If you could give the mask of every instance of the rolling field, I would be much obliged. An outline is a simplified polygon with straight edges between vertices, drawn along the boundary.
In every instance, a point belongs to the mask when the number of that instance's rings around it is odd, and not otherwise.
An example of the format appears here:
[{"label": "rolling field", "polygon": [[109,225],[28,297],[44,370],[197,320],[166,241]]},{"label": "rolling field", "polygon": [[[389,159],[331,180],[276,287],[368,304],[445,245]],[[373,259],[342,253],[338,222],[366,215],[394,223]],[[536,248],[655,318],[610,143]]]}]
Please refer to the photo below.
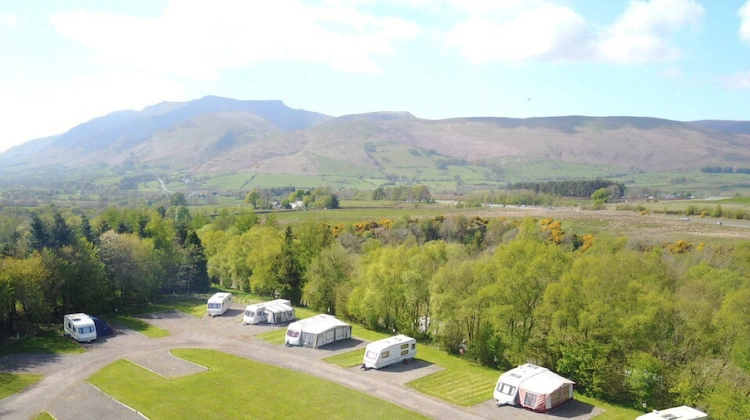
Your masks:
[{"label": "rolling field", "polygon": [[348,419],[360,417],[365,413],[372,419],[421,419],[425,417],[392,404],[330,382],[312,376],[259,363],[246,359],[210,350],[182,349],[171,351],[176,356],[210,368],[205,372],[168,380],[124,360],[120,360],[106,367],[91,377],[90,382],[111,396],[143,413],[151,419],[199,418],[204,419],[248,418]]}]

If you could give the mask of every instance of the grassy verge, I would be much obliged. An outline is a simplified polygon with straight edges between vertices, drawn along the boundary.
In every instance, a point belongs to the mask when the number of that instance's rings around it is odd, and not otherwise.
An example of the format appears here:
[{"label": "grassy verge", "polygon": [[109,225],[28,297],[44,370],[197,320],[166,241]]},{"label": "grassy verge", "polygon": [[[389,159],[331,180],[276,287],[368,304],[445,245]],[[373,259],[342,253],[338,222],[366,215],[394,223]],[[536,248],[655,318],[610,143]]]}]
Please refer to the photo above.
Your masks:
[{"label": "grassy verge", "polygon": [[313,376],[259,363],[246,359],[210,350],[182,349],[171,351],[174,355],[198,364],[210,367],[209,371],[170,380],[166,380],[125,360],[120,360],[104,368],[88,380],[111,396],[143,413],[151,419],[200,418],[206,419],[233,418],[286,418],[309,419],[331,418],[406,419],[421,419],[425,417],[392,404],[322,379]]},{"label": "grassy verge", "polygon": [[577,393],[576,393],[575,393],[574,398],[580,401],[603,409],[605,412],[595,417],[598,420],[631,420],[646,413],[629,408],[612,405]]},{"label": "grassy verge", "polygon": [[346,368],[350,368],[355,366],[359,366],[363,363],[364,355],[364,349],[360,349],[340,354],[323,359],[325,361],[329,363],[334,364]]},{"label": "grassy verge", "polygon": [[181,298],[161,303],[156,303],[145,306],[130,309],[123,311],[123,315],[130,316],[172,310],[176,310],[201,319],[206,314],[206,300],[198,298]]},{"label": "grassy verge", "polygon": [[40,413],[40,414],[33,419],[35,420],[55,420],[55,419],[52,415],[47,412]]},{"label": "grassy verge", "polygon": [[0,373],[0,399],[1,399],[22,391],[42,379],[42,375],[24,374]]},{"label": "grassy verge", "polygon": [[83,347],[73,340],[62,336],[61,333],[54,331],[45,331],[33,337],[13,342],[4,343],[0,350],[0,354],[36,353],[37,354],[72,353],[81,353],[85,351]]},{"label": "grassy verge", "polygon": [[110,316],[105,319],[110,323],[120,324],[130,329],[138,332],[150,338],[155,338],[168,336],[169,332],[139,319],[124,315],[118,316]]}]

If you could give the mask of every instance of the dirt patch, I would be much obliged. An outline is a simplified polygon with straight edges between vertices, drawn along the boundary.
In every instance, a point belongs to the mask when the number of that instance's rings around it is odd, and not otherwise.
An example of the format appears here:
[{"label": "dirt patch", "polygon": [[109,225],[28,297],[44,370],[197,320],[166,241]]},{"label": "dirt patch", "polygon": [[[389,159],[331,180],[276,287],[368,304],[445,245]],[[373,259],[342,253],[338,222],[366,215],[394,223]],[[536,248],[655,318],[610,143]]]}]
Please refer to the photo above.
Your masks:
[{"label": "dirt patch", "polygon": [[60,398],[54,400],[47,411],[58,420],[98,420],[102,419],[115,420],[143,420],[144,417],[100,391],[89,383],[80,383],[68,389]]},{"label": "dirt patch", "polygon": [[167,378],[176,378],[206,371],[206,368],[199,366],[195,364],[171,355],[168,351],[162,351],[154,353],[133,355],[126,358],[128,360],[155,373]]},{"label": "dirt patch", "polygon": [[471,407],[470,412],[484,418],[490,419],[494,418],[508,420],[538,420],[554,418],[584,420],[590,419],[604,412],[604,410],[576,400],[572,400],[564,405],[545,414],[541,413],[536,413],[526,409],[516,407],[508,406],[497,407],[496,400],[492,399]]}]

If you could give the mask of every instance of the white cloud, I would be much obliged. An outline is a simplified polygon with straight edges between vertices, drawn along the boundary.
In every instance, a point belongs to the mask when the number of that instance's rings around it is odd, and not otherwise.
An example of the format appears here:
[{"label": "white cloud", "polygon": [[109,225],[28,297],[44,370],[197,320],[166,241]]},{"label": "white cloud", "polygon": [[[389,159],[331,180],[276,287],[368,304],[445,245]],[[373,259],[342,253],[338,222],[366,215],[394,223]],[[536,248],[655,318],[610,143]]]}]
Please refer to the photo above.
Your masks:
[{"label": "white cloud", "polygon": [[469,15],[466,20],[456,25],[445,37],[447,45],[459,48],[466,57],[475,62],[492,60],[509,61],[519,61],[530,59],[557,61],[599,61],[625,64],[673,60],[679,58],[680,52],[673,42],[673,36],[687,29],[699,30],[704,17],[704,8],[694,0],[671,0],[631,1],[625,11],[608,27],[598,29],[570,8],[542,0],[523,2],[503,0],[499,9],[491,9],[487,2],[477,0],[472,7],[455,4]]},{"label": "white cloud", "polygon": [[564,59],[586,53],[591,35],[583,18],[568,8],[544,3],[540,8],[524,11],[500,23],[481,17],[472,17],[457,25],[446,37],[447,45],[459,47],[467,58],[475,62],[482,62],[494,59],[509,61],[520,61],[531,58],[550,59]]},{"label": "white cloud", "polygon": [[619,63],[633,63],[674,60],[680,56],[679,50],[670,42],[673,35],[686,28],[699,29],[704,17],[704,8],[693,0],[653,0],[649,2],[639,1],[632,1],[627,9],[606,32],[601,44],[601,51],[604,60]]},{"label": "white cloud", "polygon": [[738,16],[739,16],[741,20],[741,24],[739,32],[740,39],[746,43],[750,44],[750,0],[748,0],[744,5],[738,12]]},{"label": "white cloud", "polygon": [[750,71],[746,71],[742,72],[739,72],[729,76],[723,78],[722,80],[725,86],[729,88],[736,89],[750,89]]},{"label": "white cloud", "polygon": [[167,5],[160,17],[150,18],[105,12],[94,12],[83,10],[58,14],[49,19],[62,34],[79,42],[93,51],[98,59],[105,63],[129,66],[162,74],[174,74],[194,78],[210,78],[218,76],[221,69],[247,66],[273,60],[291,60],[326,63],[338,71],[379,72],[373,56],[394,52],[394,40],[411,39],[419,33],[420,28],[414,24],[395,17],[378,17],[364,13],[347,3],[331,1],[321,6],[307,6],[300,0],[249,1],[239,0],[217,0],[209,4],[196,0],[175,0]]},{"label": "white cloud", "polygon": [[19,20],[16,15],[15,15],[11,13],[6,13],[8,14],[0,14],[0,24],[5,24],[10,26],[14,26],[18,24]]},{"label": "white cloud", "polygon": [[128,109],[139,110],[146,106],[167,100],[179,101],[188,99],[186,91],[180,85],[165,78],[140,72],[138,73],[113,73],[95,76],[83,77],[65,83],[53,82],[38,85],[31,89],[27,86],[12,88],[0,88],[0,97],[14,99],[0,101],[0,114],[5,115],[0,143],[0,152],[13,145],[36,138],[62,133],[76,125],[117,110]]}]

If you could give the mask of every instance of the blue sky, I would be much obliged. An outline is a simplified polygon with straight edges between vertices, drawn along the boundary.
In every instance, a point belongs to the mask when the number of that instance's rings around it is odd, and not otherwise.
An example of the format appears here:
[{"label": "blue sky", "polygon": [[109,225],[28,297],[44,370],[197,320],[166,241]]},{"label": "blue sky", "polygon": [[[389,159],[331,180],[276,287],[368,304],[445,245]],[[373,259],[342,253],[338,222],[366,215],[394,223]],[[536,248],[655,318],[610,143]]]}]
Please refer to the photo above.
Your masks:
[{"label": "blue sky", "polygon": [[386,110],[409,111],[419,117],[431,119],[462,116],[529,117],[567,115],[635,115],[681,120],[712,119],[750,120],[750,0],[315,0],[212,0],[45,1],[0,3],[0,116],[0,151],[31,139],[60,133],[92,118],[120,109],[137,109],[166,100],[179,101],[214,95],[243,99],[281,99],[289,106],[334,115]]}]

